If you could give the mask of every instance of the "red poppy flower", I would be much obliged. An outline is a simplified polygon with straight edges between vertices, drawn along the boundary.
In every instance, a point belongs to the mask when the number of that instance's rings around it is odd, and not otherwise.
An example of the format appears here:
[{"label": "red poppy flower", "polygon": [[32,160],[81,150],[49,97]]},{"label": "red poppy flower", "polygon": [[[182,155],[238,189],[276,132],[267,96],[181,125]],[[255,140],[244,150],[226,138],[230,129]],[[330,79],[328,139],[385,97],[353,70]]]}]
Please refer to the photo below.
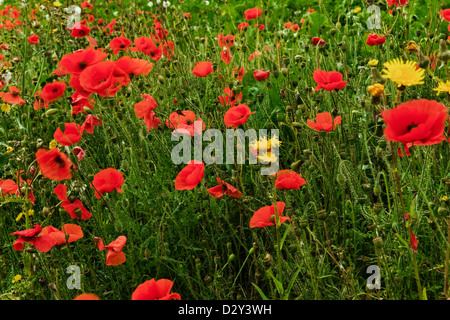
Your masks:
[{"label": "red poppy flower", "polygon": [[156,19],[154,21],[154,25],[152,28],[155,30],[155,34],[153,35],[155,39],[155,41],[159,42],[165,39],[166,39],[167,36],[169,32],[165,29],[163,28],[161,23]]},{"label": "red poppy flower", "polygon": [[262,53],[260,51],[256,51],[251,54],[250,55],[248,59],[249,61],[253,60],[256,56],[260,56]]},{"label": "red poppy flower", "polygon": [[411,247],[416,254],[417,252],[418,242],[413,232],[411,230],[410,232],[410,243]]},{"label": "red poppy flower", "polygon": [[79,74],[88,67],[98,63],[107,58],[107,54],[102,51],[98,49],[87,48],[78,50],[70,54],[67,54],[63,56],[59,63],[59,67],[64,71],[69,74]]},{"label": "red poppy flower", "polygon": [[404,6],[410,1],[408,0],[387,0],[387,3],[389,7],[393,6],[394,5],[397,7]]},{"label": "red poppy flower", "polygon": [[79,125],[75,123],[66,123],[65,126],[64,132],[58,127],[55,132],[53,138],[61,144],[65,146],[69,146],[76,143],[81,139],[83,132],[83,128]]},{"label": "red poppy flower", "polygon": [[123,193],[123,190],[121,188],[124,182],[124,178],[122,173],[113,168],[109,168],[102,170],[94,176],[93,182],[92,182],[91,186],[95,191],[95,195],[99,200],[104,192],[111,192],[115,190],[119,193]]},{"label": "red poppy flower", "polygon": [[232,107],[236,105],[235,104],[240,102],[242,99],[242,93],[235,95],[231,89],[227,87],[227,88],[224,89],[225,96],[220,96],[218,97],[221,104],[224,105],[228,105]]},{"label": "red poppy flower", "polygon": [[173,56],[174,52],[174,43],[171,41],[165,41],[160,45],[162,46],[162,50],[163,54],[167,59],[169,61],[171,60],[171,56]]},{"label": "red poppy flower", "polygon": [[132,300],[170,300],[174,299],[177,300],[181,300],[181,296],[177,293],[171,293],[172,285],[173,287],[173,282],[166,279],[162,279],[155,281],[155,279],[151,279],[141,284],[136,288],[132,294]]},{"label": "red poppy flower", "polygon": [[260,70],[255,70],[253,73],[254,78],[258,81],[262,81],[268,78],[270,74],[270,71]]},{"label": "red poppy flower", "polygon": [[331,114],[328,112],[324,112],[322,113],[317,114],[316,118],[316,122],[313,121],[309,119],[307,121],[308,127],[317,131],[325,130],[327,133],[337,128],[335,127],[341,123],[341,116],[336,117],[333,121]]},{"label": "red poppy flower", "polygon": [[[44,227],[42,230],[41,236],[46,235],[50,236],[55,241],[55,245],[60,245],[73,242],[82,238],[83,234],[81,227],[77,225],[73,224],[64,224],[60,230],[59,230],[52,226]],[[65,240],[67,236],[67,241]]]},{"label": "red poppy flower", "polygon": [[47,103],[51,103],[55,101],[63,96],[66,88],[66,83],[63,81],[55,81],[51,83],[47,83],[43,88],[40,93],[40,98]]},{"label": "red poppy flower", "polygon": [[71,202],[67,197],[67,185],[59,184],[54,188],[54,192],[60,201],[62,201],[61,207],[70,215],[71,219],[79,219],[86,220],[91,218],[91,214],[84,206],[81,201],[77,199]]},{"label": "red poppy flower", "polygon": [[255,19],[261,16],[262,12],[262,10],[258,8],[252,8],[245,11],[244,14],[246,20],[250,20]]},{"label": "red poppy flower", "polygon": [[222,198],[225,194],[232,197],[237,198],[238,198],[242,197],[242,193],[232,186],[226,182],[218,178],[216,178],[216,179],[219,184],[220,185],[207,189],[210,195],[217,199],[218,199]]},{"label": "red poppy flower", "polygon": [[323,71],[319,69],[316,69],[313,74],[313,77],[317,84],[318,84],[315,88],[316,92],[322,88],[328,91],[343,89],[346,85],[347,82],[342,80],[343,75],[341,73],[333,71],[327,72],[328,71]]},{"label": "red poppy flower", "polygon": [[90,32],[91,30],[92,29],[87,26],[86,25],[79,22],[76,22],[72,29],[71,36],[75,38],[79,38],[87,36]]},{"label": "red poppy flower", "polygon": [[113,51],[113,55],[117,55],[120,50],[128,51],[127,50],[127,48],[133,43],[127,38],[122,36],[114,38],[110,41],[109,46]]},{"label": "red poppy flower", "polygon": [[277,207],[277,214],[275,214],[275,204],[268,206],[263,207],[257,210],[253,215],[250,221],[250,228],[258,227],[260,228],[268,226],[272,226],[276,223],[279,217],[280,223],[284,223],[285,221],[290,220],[290,218],[282,216],[281,215],[285,207],[285,203],[278,201],[276,205]]},{"label": "red poppy flower", "polygon": [[18,189],[17,183],[13,180],[11,179],[8,179],[4,180],[0,180],[0,192],[3,196],[10,195],[14,195]]},{"label": "red poppy flower", "polygon": [[49,150],[43,149],[39,149],[36,154],[36,159],[39,168],[43,176],[51,180],[59,181],[72,178],[71,171],[72,162],[70,160],[67,155],[61,152],[56,148]]},{"label": "red poppy flower", "polygon": [[14,86],[10,86],[9,89],[10,92],[4,93],[6,92],[0,92],[0,98],[6,103],[20,105],[24,105],[26,102],[18,95],[22,92],[19,89]]},{"label": "red poppy flower", "polygon": [[279,189],[292,189],[296,190],[300,188],[302,186],[306,184],[306,181],[297,173],[291,170],[285,169],[287,170],[281,170],[276,173],[276,176],[275,187]]},{"label": "red poppy flower", "polygon": [[237,27],[238,29],[242,31],[243,30],[245,30],[248,26],[249,28],[249,24],[246,22],[242,22],[244,23],[240,23]]},{"label": "red poppy flower", "polygon": [[73,300],[101,300],[97,295],[90,293],[83,293],[74,298]]},{"label": "red poppy flower", "polygon": [[232,58],[229,48],[224,48],[222,51],[221,55],[221,59],[224,63],[228,65],[231,61]]},{"label": "red poppy flower", "polygon": [[200,77],[205,77],[214,71],[213,70],[212,63],[210,62],[197,62],[197,63],[192,72],[195,76]]},{"label": "red poppy flower", "polygon": [[72,149],[74,150],[72,150],[76,157],[77,157],[78,161],[81,161],[85,156],[85,151],[79,146],[77,146]]},{"label": "red poppy flower", "polygon": [[71,101],[72,109],[72,114],[76,115],[80,112],[87,114],[87,113],[84,108],[88,108],[92,110],[93,110],[94,106],[94,99],[88,97],[90,96],[85,96],[79,93],[80,92],[76,92],[71,96],[69,97]]},{"label": "red poppy flower", "polygon": [[258,30],[262,30],[266,27],[265,26],[261,24],[262,25],[255,24],[254,27],[260,29]]},{"label": "red poppy flower", "polygon": [[200,182],[203,178],[204,174],[204,163],[198,161],[192,160],[180,171],[175,180],[175,190],[190,190],[196,187]]},{"label": "red poppy flower", "polygon": [[250,112],[250,108],[246,105],[244,104],[240,104],[227,110],[224,116],[224,124],[228,127],[232,127],[232,129],[234,129],[238,126],[247,122],[247,119],[253,114],[257,112]]},{"label": "red poppy flower", "polygon": [[99,250],[103,250],[107,249],[108,250],[106,258],[106,266],[115,266],[120,265],[126,262],[126,258],[125,254],[122,250],[126,243],[127,239],[125,236],[120,236],[109,244],[105,246],[102,239],[103,238],[95,237],[95,239],[97,242],[97,246]]},{"label": "red poppy flower", "polygon": [[39,37],[35,34],[31,35],[33,36],[27,37],[27,41],[31,44],[37,44],[39,41]]},{"label": "red poppy flower", "polygon": [[153,110],[158,107],[157,103],[152,96],[147,94],[143,94],[142,96],[145,100],[139,102],[135,104],[134,109],[135,107],[135,112],[138,118],[141,119],[143,118],[148,130],[153,129],[151,128],[157,129],[162,122],[157,118],[155,113]]},{"label": "red poppy flower", "polygon": [[195,120],[196,116],[194,112],[190,110],[186,110],[182,111],[178,110],[171,114],[166,122],[167,127],[175,129],[174,133],[184,134],[188,134],[193,137],[195,133],[200,135],[202,130],[205,130],[206,126],[201,117]]},{"label": "red poppy flower", "polygon": [[157,61],[161,58],[162,54],[162,49],[161,47],[156,45],[152,39],[147,37],[140,37],[134,40],[135,48],[130,48],[131,51],[139,51],[149,56],[154,60]]},{"label": "red poppy flower", "polygon": [[242,67],[240,68],[236,67],[232,72],[233,76],[234,76],[236,81],[241,82],[242,82],[244,76],[246,72],[246,70]]},{"label": "red poppy flower", "polygon": [[450,9],[446,9],[444,10],[440,10],[440,15],[441,13],[442,18],[448,22],[450,22]]},{"label": "red poppy flower", "polygon": [[94,127],[102,125],[102,121],[101,121],[95,116],[90,114],[86,117],[85,121],[81,127],[81,133],[86,132],[90,134],[93,134],[94,132]]},{"label": "red poppy flower", "polygon": [[80,7],[81,5],[81,9],[82,8],[92,9],[94,7],[87,1],[83,1],[85,2],[81,3]]},{"label": "red poppy flower", "polygon": [[313,37],[312,40],[312,44],[315,46],[319,46],[317,45],[322,46],[326,44],[325,40],[319,37]]},{"label": "red poppy flower", "polygon": [[117,67],[119,68],[127,74],[139,75],[141,74],[146,75],[151,71],[153,67],[153,63],[147,61],[147,60],[135,58],[131,58],[128,56],[124,56],[115,62]]},{"label": "red poppy flower", "polygon": [[370,46],[380,45],[384,43],[386,41],[386,37],[381,37],[376,34],[369,34],[368,38],[366,43]]},{"label": "red poppy flower", "polygon": [[217,39],[219,46],[219,47],[223,48],[224,47],[230,48],[234,46],[235,42],[235,37],[232,35],[228,35],[224,36],[221,32],[219,35],[218,33]]},{"label": "red poppy flower", "polygon": [[79,75],[79,83],[84,90],[92,93],[96,93],[102,97],[114,96],[116,93],[122,86],[126,86],[130,81],[129,75],[116,65],[116,63],[112,61],[104,61],[88,67]]},{"label": "red poppy flower", "polygon": [[430,145],[439,143],[446,139],[443,133],[444,132],[445,122],[448,117],[447,108],[439,102],[424,99],[420,100],[412,100],[401,104],[397,107],[393,109],[384,111],[381,115],[384,121],[387,125],[384,132],[387,141],[397,141],[404,144],[411,143],[415,145]]},{"label": "red poppy flower", "polygon": [[41,233],[42,229],[39,224],[35,224],[33,229],[29,229],[21,231],[16,231],[10,235],[16,235],[21,236],[14,242],[13,246],[16,251],[23,251],[23,243],[29,243],[33,244],[36,249],[42,252],[48,252],[55,244],[53,238],[47,235],[38,235]]}]

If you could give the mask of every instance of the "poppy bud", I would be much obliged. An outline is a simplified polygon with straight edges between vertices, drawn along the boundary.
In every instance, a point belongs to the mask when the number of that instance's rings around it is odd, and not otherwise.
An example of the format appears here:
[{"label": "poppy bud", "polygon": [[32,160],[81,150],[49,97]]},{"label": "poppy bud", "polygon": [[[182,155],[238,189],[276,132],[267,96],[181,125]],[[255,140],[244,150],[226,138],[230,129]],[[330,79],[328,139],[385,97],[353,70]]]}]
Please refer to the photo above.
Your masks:
[{"label": "poppy bud", "polygon": [[299,160],[295,161],[295,162],[290,165],[292,166],[290,166],[292,170],[297,170],[300,166],[302,161],[300,160]]},{"label": "poppy bud", "polygon": [[338,21],[335,26],[336,26],[336,28],[339,32],[341,30],[342,26],[342,24]]},{"label": "poppy bud", "polygon": [[376,203],[373,205],[373,209],[376,214],[378,214],[382,211],[383,207],[383,204],[381,203]]},{"label": "poppy bud", "polygon": [[293,128],[299,128],[297,129],[302,128],[302,124],[298,122],[292,122],[291,124]]},{"label": "poppy bud", "polygon": [[268,252],[262,261],[263,265],[267,268],[271,267],[273,263],[273,259],[272,254],[271,256]]},{"label": "poppy bud", "polygon": [[337,182],[341,185],[343,185],[344,184],[346,180],[344,175],[342,173],[338,173],[337,177],[336,178]]},{"label": "poppy bud", "polygon": [[45,112],[45,116],[48,116],[46,117],[51,116],[57,114],[59,112],[58,109],[49,109]]},{"label": "poppy bud", "polygon": [[377,250],[381,250],[383,246],[383,239],[381,237],[377,237],[373,239],[373,243],[375,247]]},{"label": "poppy bud", "polygon": [[375,196],[379,197],[381,193],[381,191],[382,191],[380,186],[378,184],[374,186],[373,192]]},{"label": "poppy bud", "polygon": [[84,112],[88,114],[92,114],[92,109],[86,106],[84,106],[83,109]]},{"label": "poppy bud", "polygon": [[326,220],[327,216],[328,215],[326,210],[323,209],[323,210],[318,211],[317,214],[319,219],[323,221]]},{"label": "poppy bud", "polygon": [[47,218],[50,214],[50,209],[48,207],[44,207],[42,210],[42,212],[45,218]]},{"label": "poppy bud", "polygon": [[230,254],[228,258],[228,262],[231,262],[235,260],[236,256],[234,254]]},{"label": "poppy bud", "polygon": [[165,80],[164,79],[161,75],[158,75],[158,81],[162,84],[163,84]]},{"label": "poppy bud", "polygon": [[284,77],[285,75],[285,78],[288,74],[288,69],[284,67],[281,69],[281,71]]}]

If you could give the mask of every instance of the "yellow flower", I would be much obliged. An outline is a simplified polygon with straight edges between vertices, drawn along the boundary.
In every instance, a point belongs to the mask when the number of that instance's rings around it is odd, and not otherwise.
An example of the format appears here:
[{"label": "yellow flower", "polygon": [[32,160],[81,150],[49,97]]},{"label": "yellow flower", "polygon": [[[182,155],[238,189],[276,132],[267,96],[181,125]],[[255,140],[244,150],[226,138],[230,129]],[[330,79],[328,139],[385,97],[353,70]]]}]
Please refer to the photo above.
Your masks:
[{"label": "yellow flower", "polygon": [[387,68],[382,71],[384,73],[383,77],[391,80],[397,84],[397,87],[405,87],[414,85],[423,84],[424,74],[425,70],[420,68],[416,70],[416,62],[412,61],[407,61],[405,62],[401,59],[395,59],[386,63],[383,65]]},{"label": "yellow flower", "polygon": [[3,103],[1,106],[1,111],[5,113],[9,113],[11,109],[11,106],[9,104]]},{"label": "yellow flower", "polygon": [[56,140],[52,140],[49,144],[49,148],[52,149],[57,147],[58,143]]},{"label": "yellow flower", "polygon": [[406,50],[410,53],[417,53],[421,50],[420,49],[416,42],[414,41],[409,41],[406,47]]},{"label": "yellow flower", "polygon": [[277,136],[274,136],[274,137],[268,140],[267,139],[266,137],[260,137],[259,141],[253,141],[250,143],[250,147],[256,151],[263,150],[263,151],[270,150],[271,150],[272,146],[276,148],[277,147],[282,143],[279,141]]},{"label": "yellow flower", "polygon": [[[25,212],[21,212],[16,218],[17,219],[15,219],[17,223],[25,214]],[[33,209],[29,209],[27,213],[29,215],[27,216],[32,216],[34,214],[34,210]]]},{"label": "yellow flower", "polygon": [[446,196],[444,196],[440,199],[444,202],[446,202],[450,199]]},{"label": "yellow flower", "polygon": [[19,274],[18,274],[12,279],[12,283],[16,283],[19,282],[22,278],[23,277]]},{"label": "yellow flower", "polygon": [[450,94],[450,82],[448,79],[445,83],[443,82],[439,82],[438,87],[432,90],[437,91],[437,95],[438,95],[442,92],[446,92]]},{"label": "yellow flower", "polygon": [[269,151],[270,152],[265,152],[257,157],[262,163],[268,163],[275,162],[277,161],[277,157],[272,153]]},{"label": "yellow flower", "polygon": [[15,149],[10,146],[8,146],[6,150],[6,153],[10,153],[14,151],[14,150]]},{"label": "yellow flower", "polygon": [[373,67],[377,66],[379,61],[376,59],[371,59],[368,63],[369,66]]},{"label": "yellow flower", "polygon": [[62,4],[58,1],[54,1],[53,4],[53,6],[58,7],[62,6],[60,5]]},{"label": "yellow flower", "polygon": [[368,92],[372,95],[371,96],[377,97],[381,96],[384,92],[384,85],[377,83],[372,85],[371,85],[367,87]]},{"label": "yellow flower", "polygon": [[355,14],[356,14],[362,11],[361,7],[358,7],[354,9],[353,12]]}]

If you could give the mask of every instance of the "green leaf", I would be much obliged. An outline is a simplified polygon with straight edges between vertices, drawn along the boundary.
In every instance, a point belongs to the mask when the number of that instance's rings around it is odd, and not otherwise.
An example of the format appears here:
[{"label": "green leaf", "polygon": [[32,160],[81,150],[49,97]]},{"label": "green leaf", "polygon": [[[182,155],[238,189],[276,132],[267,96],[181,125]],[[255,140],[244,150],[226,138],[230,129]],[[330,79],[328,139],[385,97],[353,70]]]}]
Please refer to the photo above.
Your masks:
[{"label": "green leaf", "polygon": [[264,301],[265,300],[270,300],[262,291],[256,284],[252,283],[252,284],[258,292]]}]

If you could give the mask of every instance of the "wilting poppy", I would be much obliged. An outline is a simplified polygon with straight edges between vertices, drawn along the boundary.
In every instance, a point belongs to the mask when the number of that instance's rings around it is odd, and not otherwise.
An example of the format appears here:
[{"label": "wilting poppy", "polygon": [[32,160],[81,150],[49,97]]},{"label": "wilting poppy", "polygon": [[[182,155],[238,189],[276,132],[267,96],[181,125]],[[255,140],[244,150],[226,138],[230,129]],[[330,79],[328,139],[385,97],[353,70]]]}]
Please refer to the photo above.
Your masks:
[{"label": "wilting poppy", "polygon": [[72,150],[76,157],[77,157],[78,161],[81,161],[85,156],[85,151],[79,146],[77,146],[72,149],[74,150]]},{"label": "wilting poppy", "polygon": [[231,61],[232,58],[229,48],[224,48],[222,51],[221,55],[221,59],[224,63],[228,65]]},{"label": "wilting poppy", "polygon": [[72,201],[67,198],[67,185],[59,184],[54,188],[54,192],[60,201],[62,201],[61,206],[70,215],[71,219],[79,219],[86,220],[91,218],[91,214],[84,206],[81,201],[77,199]]},{"label": "wilting poppy", "polygon": [[249,24],[246,22],[242,22],[244,23],[240,23],[237,27],[238,29],[242,31],[243,30],[245,30],[248,26],[249,28]]},{"label": "wilting poppy", "polygon": [[151,130],[152,128],[157,129],[160,124],[162,123],[161,120],[156,117],[156,113],[153,110],[158,107],[158,106],[155,100],[152,96],[147,94],[140,95],[145,99],[135,104],[134,109],[135,107],[135,112],[138,118],[141,119],[143,118],[148,130]]},{"label": "wilting poppy", "polygon": [[414,253],[417,253],[418,242],[417,239],[412,231],[410,231],[410,243],[412,250],[413,248]]},{"label": "wilting poppy", "polygon": [[124,178],[122,173],[113,168],[109,168],[102,170],[94,176],[93,182],[92,182],[91,186],[95,191],[95,195],[99,200],[104,192],[111,192],[115,190],[119,193],[123,193],[123,190],[121,188],[124,182]]},{"label": "wilting poppy", "polygon": [[302,186],[306,184],[306,181],[297,173],[291,170],[285,169],[287,170],[282,170],[277,172],[276,175],[275,187],[279,189],[292,189],[296,190],[300,188]]},{"label": "wilting poppy", "polygon": [[[73,224],[64,224],[60,230],[59,230],[52,226],[44,227],[42,230],[41,236],[46,235],[50,236],[55,241],[55,245],[60,245],[73,242],[82,238],[83,234],[81,227],[77,225]],[[67,241],[65,240],[67,236]]]},{"label": "wilting poppy", "polygon": [[33,45],[38,43],[39,41],[39,37],[35,34],[31,35],[33,36],[27,37],[27,41],[31,44],[33,44]]},{"label": "wilting poppy", "polygon": [[139,51],[149,56],[154,60],[157,61],[161,58],[162,54],[162,49],[161,47],[156,45],[154,41],[150,38],[146,37],[140,37],[134,40],[135,47],[130,48],[131,51]]},{"label": "wilting poppy", "polygon": [[254,78],[258,81],[262,81],[268,78],[270,74],[270,71],[260,70],[255,70],[253,73]]},{"label": "wilting poppy", "polygon": [[247,119],[253,114],[257,111],[251,112],[250,113],[250,109],[247,105],[243,104],[239,104],[239,105],[232,107],[226,111],[225,115],[224,116],[224,124],[228,127],[232,127],[232,129],[234,129],[238,126],[247,122]]},{"label": "wilting poppy", "polygon": [[257,210],[253,215],[250,221],[250,228],[258,227],[260,228],[268,226],[273,226],[278,220],[282,223],[291,219],[281,215],[283,211],[285,206],[284,202],[279,201],[276,203],[277,209],[277,213],[275,213],[275,204],[268,206],[263,207]]},{"label": "wilting poppy", "polygon": [[381,37],[376,34],[369,34],[369,35],[366,42],[369,46],[381,45],[382,44],[386,41],[386,37]]},{"label": "wilting poppy", "polygon": [[323,112],[317,114],[315,122],[309,119],[307,121],[307,125],[312,129],[319,131],[323,130],[327,132],[327,133],[337,128],[335,127],[341,123],[341,116],[336,117],[333,121],[332,116],[329,112]]},{"label": "wilting poppy", "polygon": [[242,93],[237,94],[235,95],[231,89],[227,87],[224,90],[225,95],[223,96],[219,96],[219,102],[223,105],[228,105],[232,107],[236,105],[235,104],[240,102],[242,99]]},{"label": "wilting poppy", "polygon": [[86,132],[90,134],[93,134],[94,132],[94,127],[102,125],[102,121],[101,121],[95,116],[90,114],[86,117],[85,121],[81,127],[82,132]]},{"label": "wilting poppy", "polygon": [[232,72],[233,76],[234,76],[236,81],[241,82],[242,82],[244,76],[246,72],[246,70],[242,67],[240,68],[236,67]]},{"label": "wilting poppy", "polygon": [[33,244],[36,249],[42,252],[47,252],[56,244],[53,238],[47,235],[38,235],[41,233],[42,229],[39,224],[35,224],[33,229],[29,229],[21,231],[16,231],[10,235],[16,235],[20,236],[13,244],[14,249],[17,251],[23,251],[23,243],[29,243]]},{"label": "wilting poppy", "polygon": [[71,36],[75,38],[79,38],[87,36],[90,32],[91,30],[92,29],[87,26],[86,25],[79,22],[77,22],[71,29]]},{"label": "wilting poppy", "polygon": [[258,8],[252,8],[245,11],[244,14],[246,20],[250,20],[255,19],[261,16],[262,12],[262,10]]},{"label": "wilting poppy", "polygon": [[253,60],[256,56],[260,56],[262,53],[260,51],[256,51],[251,54],[250,55],[248,59],[249,61]]},{"label": "wilting poppy", "polygon": [[55,132],[53,136],[56,141],[65,146],[69,146],[76,143],[81,139],[83,132],[83,128],[79,125],[75,123],[66,123],[65,126],[64,132],[58,127]]},{"label": "wilting poppy", "polygon": [[39,168],[43,176],[51,180],[59,181],[72,178],[71,169],[72,163],[67,155],[61,152],[56,148],[49,150],[43,149],[39,149],[36,154],[36,159]]},{"label": "wilting poppy", "polygon": [[218,199],[222,198],[225,194],[232,197],[237,198],[238,198],[242,197],[242,193],[232,186],[226,182],[218,178],[216,178],[216,179],[219,184],[220,185],[207,189],[210,195],[217,199]]},{"label": "wilting poppy", "polygon": [[210,62],[197,62],[197,63],[192,72],[195,76],[200,77],[205,77],[214,71],[213,70],[212,63]]},{"label": "wilting poppy", "polygon": [[109,47],[113,50],[113,54],[116,55],[117,55],[120,50],[127,51],[128,47],[132,44],[132,41],[125,37],[121,36],[122,37],[117,37],[111,40],[109,44]]},{"label": "wilting poppy", "polygon": [[20,105],[24,105],[26,102],[18,95],[22,92],[19,89],[14,86],[10,86],[9,89],[10,92],[0,92],[0,98],[6,103]]},{"label": "wilting poppy", "polygon": [[191,160],[178,174],[175,180],[175,190],[190,190],[196,187],[200,182],[203,178],[204,174],[204,163],[199,161]]},{"label": "wilting poppy", "polygon": [[122,250],[126,243],[127,239],[125,236],[120,236],[109,244],[105,246],[102,239],[103,238],[95,237],[95,239],[97,242],[96,244],[99,250],[103,250],[107,249],[108,250],[106,258],[106,265],[111,266],[116,266],[125,263],[126,259],[125,253]]},{"label": "wilting poppy", "polygon": [[318,69],[316,69],[313,74],[313,78],[317,83],[318,84],[315,88],[316,92],[322,88],[328,91],[342,89],[346,86],[347,82],[346,81],[342,81],[343,76],[342,74],[338,72],[332,71],[329,72]]},{"label": "wilting poppy", "polygon": [[181,300],[181,296],[177,293],[171,293],[172,285],[173,287],[173,282],[166,279],[162,279],[155,281],[155,279],[151,279],[141,284],[136,288],[132,294],[132,300],[170,300],[174,299],[177,300]]},{"label": "wilting poppy", "polygon": [[79,74],[85,69],[90,66],[94,65],[104,60],[108,55],[99,49],[86,48],[88,49],[81,49],[69,54],[63,56],[59,63],[59,67],[64,71],[69,74]]},{"label": "wilting poppy", "polygon": [[404,144],[411,143],[415,145],[430,145],[439,143],[446,139],[444,132],[445,122],[448,117],[447,108],[439,102],[424,99],[420,100],[412,100],[399,105],[393,109],[384,111],[381,115],[384,121],[387,125],[384,132],[387,141],[396,141]]}]

